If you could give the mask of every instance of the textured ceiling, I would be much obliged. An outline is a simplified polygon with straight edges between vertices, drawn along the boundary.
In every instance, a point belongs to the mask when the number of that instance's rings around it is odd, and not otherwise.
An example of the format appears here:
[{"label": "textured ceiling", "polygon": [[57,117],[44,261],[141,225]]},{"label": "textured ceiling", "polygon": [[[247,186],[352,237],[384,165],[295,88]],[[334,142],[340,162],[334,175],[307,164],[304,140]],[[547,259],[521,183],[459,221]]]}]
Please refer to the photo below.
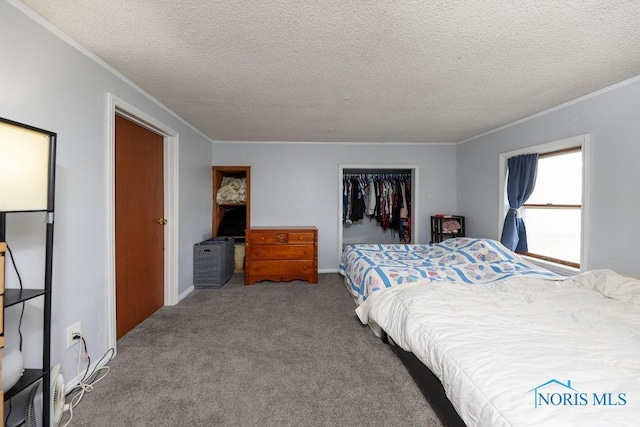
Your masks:
[{"label": "textured ceiling", "polygon": [[24,3],[214,140],[457,142],[640,74],[640,1],[607,0],[480,0],[464,1],[386,0],[364,1],[332,0],[240,0],[218,1],[178,0],[23,0]]}]

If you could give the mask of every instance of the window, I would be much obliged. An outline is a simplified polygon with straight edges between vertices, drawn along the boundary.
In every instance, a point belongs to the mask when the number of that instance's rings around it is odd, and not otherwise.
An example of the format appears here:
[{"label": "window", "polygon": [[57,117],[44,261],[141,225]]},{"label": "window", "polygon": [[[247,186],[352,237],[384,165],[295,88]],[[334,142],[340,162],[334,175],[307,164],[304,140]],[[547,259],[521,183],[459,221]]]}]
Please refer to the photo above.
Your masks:
[{"label": "window", "polygon": [[502,234],[504,219],[509,209],[506,185],[508,172],[507,160],[514,156],[533,153],[539,153],[536,184],[531,196],[520,209],[520,214],[524,219],[527,232],[529,260],[561,274],[575,274],[574,268],[587,269],[589,235],[584,232],[589,229],[589,189],[590,139],[588,134],[499,154],[500,169],[499,184],[502,189],[499,200],[499,220],[498,237]]},{"label": "window", "polygon": [[547,153],[540,154],[538,161],[537,176],[534,191],[522,208],[521,213],[527,229],[529,255],[535,257],[578,268],[580,267],[582,192],[582,155],[581,146]]}]

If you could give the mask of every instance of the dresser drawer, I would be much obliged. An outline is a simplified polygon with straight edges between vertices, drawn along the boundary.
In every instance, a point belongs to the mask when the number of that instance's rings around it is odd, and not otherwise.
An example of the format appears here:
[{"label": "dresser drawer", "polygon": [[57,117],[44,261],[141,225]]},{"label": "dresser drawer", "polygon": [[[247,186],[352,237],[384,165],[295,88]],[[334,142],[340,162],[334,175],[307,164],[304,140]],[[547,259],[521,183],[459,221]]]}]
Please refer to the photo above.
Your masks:
[{"label": "dresser drawer", "polygon": [[251,275],[280,275],[311,274],[315,273],[314,265],[314,261],[310,260],[272,260],[270,261],[251,261],[249,265],[246,274]]},{"label": "dresser drawer", "polygon": [[249,247],[249,253],[246,255],[252,260],[313,260],[315,252],[313,245],[275,245],[255,245]]},{"label": "dresser drawer", "polygon": [[307,232],[289,232],[289,244],[312,243],[315,241],[315,233],[311,231]]},{"label": "dresser drawer", "polygon": [[276,230],[261,230],[255,231],[253,230],[248,232],[248,242],[254,244],[288,244],[311,243],[315,242],[315,233],[312,231],[298,231]]},{"label": "dresser drawer", "polygon": [[276,232],[272,231],[249,231],[246,238],[248,243],[255,244],[276,244]]}]

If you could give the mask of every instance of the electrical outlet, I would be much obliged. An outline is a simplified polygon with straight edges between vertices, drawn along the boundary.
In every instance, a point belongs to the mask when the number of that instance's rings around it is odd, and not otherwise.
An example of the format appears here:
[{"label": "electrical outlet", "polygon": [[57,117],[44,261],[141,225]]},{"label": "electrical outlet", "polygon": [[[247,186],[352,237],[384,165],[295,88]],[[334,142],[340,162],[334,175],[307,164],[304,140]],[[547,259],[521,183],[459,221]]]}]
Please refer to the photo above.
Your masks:
[{"label": "electrical outlet", "polygon": [[73,338],[79,335],[81,338],[82,334],[82,329],[81,322],[79,322],[67,328],[67,334],[66,332],[67,342],[67,348],[69,348],[76,344],[80,342],[80,338]]}]

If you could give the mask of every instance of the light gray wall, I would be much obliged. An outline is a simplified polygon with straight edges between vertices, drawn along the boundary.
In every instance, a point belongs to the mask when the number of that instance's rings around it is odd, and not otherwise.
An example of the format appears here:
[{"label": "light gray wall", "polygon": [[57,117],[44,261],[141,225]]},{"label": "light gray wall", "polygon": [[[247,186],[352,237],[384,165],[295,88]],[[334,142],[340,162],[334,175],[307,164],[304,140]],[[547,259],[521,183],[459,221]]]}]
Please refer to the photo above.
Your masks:
[{"label": "light gray wall", "polygon": [[[452,144],[381,144],[283,143],[279,142],[267,143],[227,142],[214,142],[213,165],[251,165],[251,225],[272,226],[297,225],[316,225],[319,229],[319,269],[323,271],[335,271],[339,264],[338,229],[342,227],[339,205],[339,194],[341,183],[339,165],[414,165],[419,168],[418,195],[420,231],[419,242],[428,243],[430,229],[429,216],[438,212],[456,212],[456,146]],[[426,194],[435,196],[433,202],[426,202]]]},{"label": "light gray wall", "polygon": [[640,276],[640,264],[638,260],[637,242],[640,235],[640,223],[637,219],[640,208],[640,193],[637,186],[640,181],[640,78],[635,78],[610,89],[514,125],[458,145],[458,204],[460,213],[467,216],[467,230],[472,235],[497,239],[498,229],[498,157],[500,153],[584,134],[591,134],[591,189],[590,226],[587,232],[590,236],[589,256],[586,264],[589,269],[609,268],[624,274]]},{"label": "light gray wall", "polygon": [[[186,291],[192,284],[192,245],[209,234],[211,213],[210,176],[211,143],[138,91],[5,1],[0,1],[0,116],[58,133],[55,240],[53,273],[52,364],[62,363],[68,380],[76,376],[76,352],[66,351],[65,328],[80,320],[93,362],[107,350],[107,270],[105,248],[106,234],[106,177],[107,93],[111,93],[179,133],[179,199],[180,211],[179,240],[179,266],[180,292]],[[42,287],[44,230],[42,214],[9,214],[7,233],[26,287]],[[33,301],[27,304],[23,329],[26,366],[38,365],[41,360],[41,303]],[[8,310],[5,325],[8,346],[17,345],[17,306]],[[11,287],[17,286],[15,276],[7,266],[7,279]]]},{"label": "light gray wall", "polygon": [[379,243],[383,244],[388,243],[399,243],[399,238],[398,233],[390,229],[384,229],[378,224],[376,220],[372,220],[366,216],[363,220],[343,225],[343,244],[372,243]]}]

